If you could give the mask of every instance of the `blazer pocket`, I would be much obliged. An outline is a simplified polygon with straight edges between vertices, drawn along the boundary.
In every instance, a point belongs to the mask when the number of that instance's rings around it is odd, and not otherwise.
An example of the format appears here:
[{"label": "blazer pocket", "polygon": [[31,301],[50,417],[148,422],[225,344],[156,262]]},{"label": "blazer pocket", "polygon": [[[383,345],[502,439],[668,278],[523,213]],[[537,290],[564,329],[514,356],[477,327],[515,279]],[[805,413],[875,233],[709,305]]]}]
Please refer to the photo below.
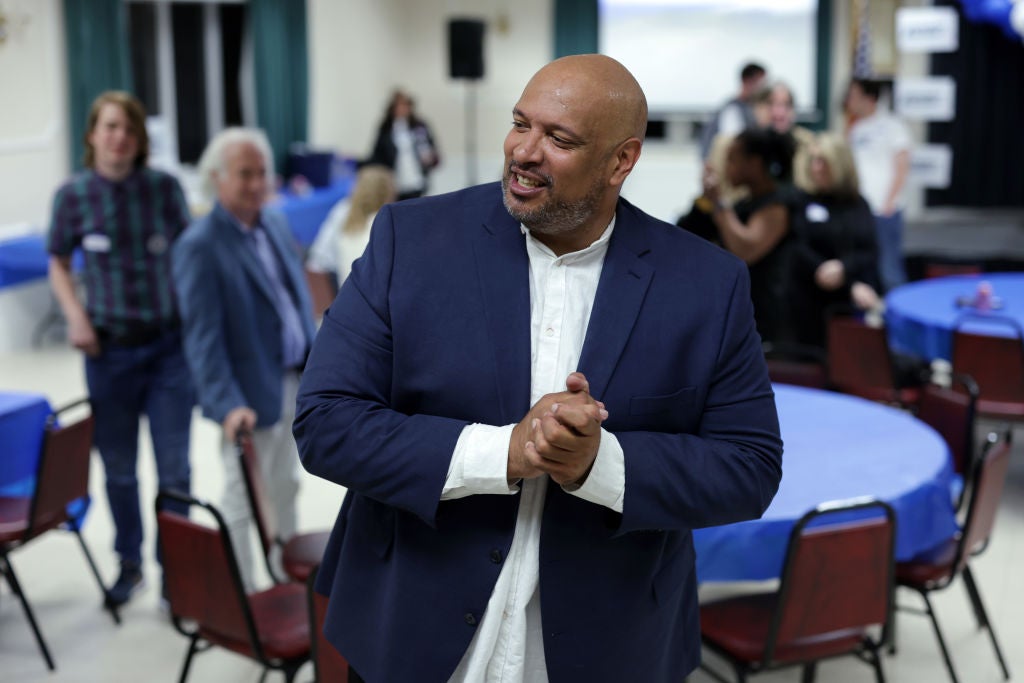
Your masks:
[{"label": "blazer pocket", "polygon": [[629,415],[638,416],[643,416],[669,414],[681,415],[692,408],[696,393],[697,387],[691,386],[680,389],[672,394],[651,396],[635,396],[630,399]]}]

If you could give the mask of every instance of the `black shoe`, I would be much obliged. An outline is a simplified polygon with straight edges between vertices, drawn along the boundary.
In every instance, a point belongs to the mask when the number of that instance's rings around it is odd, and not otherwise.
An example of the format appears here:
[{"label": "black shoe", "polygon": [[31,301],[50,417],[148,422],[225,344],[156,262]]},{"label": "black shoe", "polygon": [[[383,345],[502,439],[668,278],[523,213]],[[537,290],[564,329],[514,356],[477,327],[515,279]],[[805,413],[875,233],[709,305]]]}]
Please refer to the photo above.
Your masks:
[{"label": "black shoe", "polygon": [[116,582],[107,590],[106,596],[107,606],[114,608],[120,607],[129,601],[136,591],[143,587],[144,581],[140,564],[122,561],[120,574]]}]

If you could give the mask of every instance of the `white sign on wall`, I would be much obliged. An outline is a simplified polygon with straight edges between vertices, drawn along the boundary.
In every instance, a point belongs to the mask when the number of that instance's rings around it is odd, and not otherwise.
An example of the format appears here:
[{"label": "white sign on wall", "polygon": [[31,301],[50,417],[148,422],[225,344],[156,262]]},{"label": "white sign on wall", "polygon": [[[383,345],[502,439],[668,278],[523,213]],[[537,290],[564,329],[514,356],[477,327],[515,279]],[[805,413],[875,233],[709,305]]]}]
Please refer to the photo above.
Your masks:
[{"label": "white sign on wall", "polygon": [[950,184],[952,161],[952,151],[950,145],[940,144],[924,144],[915,147],[911,150],[908,182],[920,187],[939,189],[948,188]]},{"label": "white sign on wall", "polygon": [[904,52],[952,52],[958,50],[958,17],[955,9],[951,7],[903,7],[896,10],[896,28],[898,49]]},{"label": "white sign on wall", "polygon": [[931,121],[951,121],[955,118],[956,84],[954,79],[948,76],[934,76],[917,78],[898,78],[894,86],[894,110],[901,116],[908,119]]}]

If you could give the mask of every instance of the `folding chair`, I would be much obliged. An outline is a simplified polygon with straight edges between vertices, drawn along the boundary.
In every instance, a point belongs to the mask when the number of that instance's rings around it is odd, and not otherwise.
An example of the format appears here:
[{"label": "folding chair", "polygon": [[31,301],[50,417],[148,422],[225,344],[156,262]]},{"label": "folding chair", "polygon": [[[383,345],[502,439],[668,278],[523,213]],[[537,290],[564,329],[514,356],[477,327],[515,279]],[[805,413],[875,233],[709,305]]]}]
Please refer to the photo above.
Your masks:
[{"label": "folding chair", "polygon": [[771,381],[781,383],[819,389],[828,389],[828,372],[827,357],[824,351],[816,347],[798,344],[763,342],[763,349]]},{"label": "folding chair", "polygon": [[931,383],[924,386],[915,411],[917,417],[937,431],[946,442],[950,450],[954,469],[964,480],[956,506],[958,512],[966,499],[974,466],[974,437],[979,390],[977,385],[969,375],[958,374],[951,377],[952,383],[950,388]]},{"label": "folding chair", "polygon": [[[264,678],[270,670],[281,670],[289,683],[310,656],[309,620],[304,586],[296,583],[277,584],[266,590],[246,595],[225,520],[213,505],[178,492],[164,490],[159,493],[156,503],[158,525],[170,611],[175,628],[189,639],[189,646],[179,679],[180,683],[186,682],[194,654],[218,645],[259,662],[264,668]],[[201,525],[168,508],[167,501],[205,509],[213,519],[214,527]]]},{"label": "folding chair", "polygon": [[1009,671],[981,598],[977,583],[970,567],[970,558],[989,542],[1008,470],[1012,441],[1012,432],[1007,431],[1001,440],[996,434],[989,435],[984,451],[975,463],[973,481],[964,524],[956,535],[937,547],[909,561],[896,563],[896,584],[915,590],[923,599],[926,609],[920,610],[899,606],[899,610],[925,614],[930,618],[944,660],[952,680],[956,683],[958,679],[949,651],[929,596],[931,592],[946,588],[962,575],[979,627],[987,630],[1005,679],[1010,680]]},{"label": "folding chair", "polygon": [[[981,416],[1014,421],[1024,419],[1024,332],[1015,319],[993,314],[980,315],[966,314],[958,319],[953,331],[951,361],[954,372],[971,376],[977,384],[980,393],[977,403],[977,411]],[[972,321],[1003,326],[1013,334],[1008,337],[977,333],[965,330],[963,326]]]},{"label": "folding chair", "polygon": [[288,539],[280,538],[276,526],[276,519],[266,499],[265,486],[259,468],[256,451],[250,434],[240,433],[236,440],[239,460],[247,495],[270,576],[276,581],[281,581],[272,565],[271,558],[275,546],[281,548],[281,565],[290,580],[305,583],[312,571],[321,561],[330,535],[329,531],[296,534]]},{"label": "folding chair", "polygon": [[[872,498],[824,504],[802,516],[791,533],[778,591],[729,598],[703,605],[700,610],[701,632],[703,645],[729,662],[741,683],[751,674],[791,666],[803,666],[803,681],[813,680],[818,660],[853,654],[873,665],[878,682],[885,680],[879,651],[889,638],[893,594],[895,522],[893,509],[886,503]],[[703,663],[702,668],[718,681],[729,681],[721,674]]]},{"label": "folding chair", "polygon": [[871,400],[909,407],[916,403],[919,397],[919,382],[905,385],[898,376],[897,370],[884,328],[871,326],[853,317],[843,316],[834,316],[829,319],[827,330],[827,356],[829,383],[836,390]]},{"label": "folding chair", "polygon": [[[25,593],[11,563],[10,553],[51,530],[62,527],[72,532],[77,538],[103,597],[106,591],[92,556],[79,529],[77,520],[69,512],[69,505],[89,495],[89,469],[94,420],[92,414],[62,426],[58,425],[58,417],[72,410],[89,404],[88,399],[81,399],[58,409],[48,418],[38,465],[35,487],[31,497],[0,497],[0,571],[19,600],[31,627],[48,668],[54,671],[55,665]],[[115,610],[109,610],[116,624],[121,622]]]}]

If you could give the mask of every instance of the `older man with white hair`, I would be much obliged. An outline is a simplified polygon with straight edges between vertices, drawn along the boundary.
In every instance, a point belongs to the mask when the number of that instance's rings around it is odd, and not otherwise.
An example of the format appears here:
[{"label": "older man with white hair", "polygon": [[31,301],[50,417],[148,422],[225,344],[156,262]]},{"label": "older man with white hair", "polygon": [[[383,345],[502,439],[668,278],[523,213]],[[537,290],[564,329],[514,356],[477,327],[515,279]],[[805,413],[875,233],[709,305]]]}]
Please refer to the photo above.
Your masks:
[{"label": "older man with white hair", "polygon": [[215,202],[211,213],[193,222],[174,246],[172,257],[174,279],[183,323],[185,352],[204,415],[222,425],[225,486],[221,507],[230,529],[246,585],[252,588],[251,518],[234,444],[239,431],[252,431],[268,495],[283,536],[295,532],[295,499],[298,489],[298,454],[291,433],[299,374],[305,362],[315,331],[299,253],[283,216],[265,208],[273,165],[271,149],[263,132],[253,129],[229,128],[212,138],[198,163],[204,189]]}]

